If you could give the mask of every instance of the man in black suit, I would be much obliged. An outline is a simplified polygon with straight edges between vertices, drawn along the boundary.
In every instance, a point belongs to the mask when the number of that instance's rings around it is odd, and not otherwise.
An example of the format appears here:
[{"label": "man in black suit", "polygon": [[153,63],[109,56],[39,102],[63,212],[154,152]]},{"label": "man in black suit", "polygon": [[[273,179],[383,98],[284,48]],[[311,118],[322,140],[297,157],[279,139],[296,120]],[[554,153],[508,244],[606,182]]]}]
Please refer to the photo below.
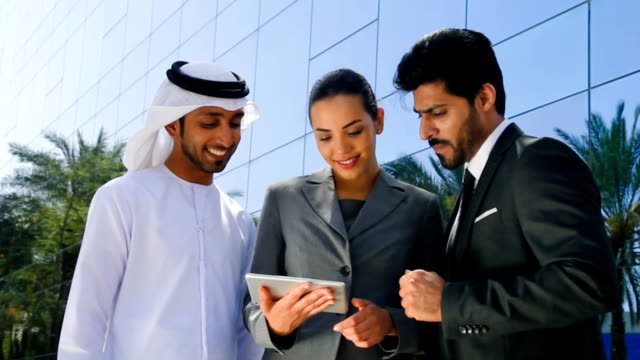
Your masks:
[{"label": "man in black suit", "polygon": [[505,95],[501,71],[489,40],[480,32],[458,29],[442,29],[420,39],[398,65],[395,83],[400,90],[413,92],[415,110],[421,118],[420,137],[429,142],[444,167],[452,169],[465,165],[465,182],[447,229],[447,269],[443,275],[422,270],[409,271],[400,279],[402,304],[408,316],[422,321],[441,322],[444,354],[451,359],[479,360],[486,359],[605,359],[597,315],[609,311],[617,302],[614,264],[603,221],[599,190],[587,165],[566,145],[554,139],[528,137],[514,124],[504,119]]}]

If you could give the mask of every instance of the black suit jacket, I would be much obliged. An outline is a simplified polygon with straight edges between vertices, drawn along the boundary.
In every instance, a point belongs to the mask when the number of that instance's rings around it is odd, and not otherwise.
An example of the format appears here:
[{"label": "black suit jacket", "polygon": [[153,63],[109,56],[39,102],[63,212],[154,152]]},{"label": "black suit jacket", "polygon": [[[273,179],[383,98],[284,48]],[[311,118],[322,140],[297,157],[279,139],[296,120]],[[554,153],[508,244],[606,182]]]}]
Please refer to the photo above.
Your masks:
[{"label": "black suit jacket", "polygon": [[510,124],[500,136],[476,185],[467,218],[462,219],[458,229],[461,233],[447,255],[448,264],[445,276],[447,280],[442,299],[443,337],[445,352],[449,358],[474,360],[523,359],[605,359],[597,315],[606,312],[616,304],[616,278],[611,248],[604,228],[599,190],[587,165],[568,147],[557,139],[528,137],[514,124]]}]

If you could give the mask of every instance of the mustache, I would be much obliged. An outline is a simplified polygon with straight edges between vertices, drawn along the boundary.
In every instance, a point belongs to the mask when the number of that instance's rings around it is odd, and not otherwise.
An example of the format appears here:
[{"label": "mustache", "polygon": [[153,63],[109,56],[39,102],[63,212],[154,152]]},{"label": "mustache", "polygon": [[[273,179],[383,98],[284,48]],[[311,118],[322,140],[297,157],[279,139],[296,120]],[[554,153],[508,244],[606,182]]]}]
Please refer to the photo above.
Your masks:
[{"label": "mustache", "polygon": [[436,145],[443,144],[452,146],[451,142],[447,140],[438,138],[433,138],[429,140],[428,141],[429,145],[432,147]]}]

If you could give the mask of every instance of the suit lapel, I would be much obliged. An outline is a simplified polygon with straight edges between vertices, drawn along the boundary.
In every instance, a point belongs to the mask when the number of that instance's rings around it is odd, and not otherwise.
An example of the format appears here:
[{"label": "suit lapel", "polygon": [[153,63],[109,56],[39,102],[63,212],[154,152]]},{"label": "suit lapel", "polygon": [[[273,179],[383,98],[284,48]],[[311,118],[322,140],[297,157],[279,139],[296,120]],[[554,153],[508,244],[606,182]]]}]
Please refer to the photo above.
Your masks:
[{"label": "suit lapel", "polygon": [[491,152],[474,190],[469,210],[465,219],[460,219],[460,223],[457,231],[461,232],[459,237],[456,238],[452,251],[455,251],[455,261],[460,261],[464,255],[469,239],[473,221],[484,199],[490,185],[498,168],[504,157],[504,153],[523,132],[514,124],[510,124],[504,131],[498,139]]},{"label": "suit lapel", "polygon": [[330,226],[346,240],[348,239],[346,230],[335,191],[335,187],[330,167],[325,167],[309,176],[303,186],[303,192],[309,203],[316,213]]},{"label": "suit lapel", "polygon": [[394,210],[397,206],[406,196],[405,192],[397,181],[381,169],[367,200],[363,206],[348,233],[349,237],[353,238],[368,229],[372,227]]}]

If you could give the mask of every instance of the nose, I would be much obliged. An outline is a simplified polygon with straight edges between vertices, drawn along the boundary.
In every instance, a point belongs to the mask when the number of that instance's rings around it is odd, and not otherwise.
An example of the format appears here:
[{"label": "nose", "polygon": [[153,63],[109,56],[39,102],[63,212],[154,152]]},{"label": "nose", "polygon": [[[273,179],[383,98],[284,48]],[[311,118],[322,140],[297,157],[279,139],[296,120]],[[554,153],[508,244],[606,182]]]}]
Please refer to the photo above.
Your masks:
[{"label": "nose", "polygon": [[353,149],[353,147],[350,140],[345,136],[338,136],[337,147],[336,149],[338,154],[342,155],[346,154],[350,154]]},{"label": "nose", "polygon": [[228,125],[230,124],[224,124],[217,129],[216,136],[216,140],[218,144],[227,148],[232,146],[234,142],[234,129],[233,129]]},{"label": "nose", "polygon": [[436,130],[431,123],[426,117],[427,116],[422,116],[421,119],[419,132],[420,134],[420,138],[423,140],[428,140],[435,136],[437,132]]}]

